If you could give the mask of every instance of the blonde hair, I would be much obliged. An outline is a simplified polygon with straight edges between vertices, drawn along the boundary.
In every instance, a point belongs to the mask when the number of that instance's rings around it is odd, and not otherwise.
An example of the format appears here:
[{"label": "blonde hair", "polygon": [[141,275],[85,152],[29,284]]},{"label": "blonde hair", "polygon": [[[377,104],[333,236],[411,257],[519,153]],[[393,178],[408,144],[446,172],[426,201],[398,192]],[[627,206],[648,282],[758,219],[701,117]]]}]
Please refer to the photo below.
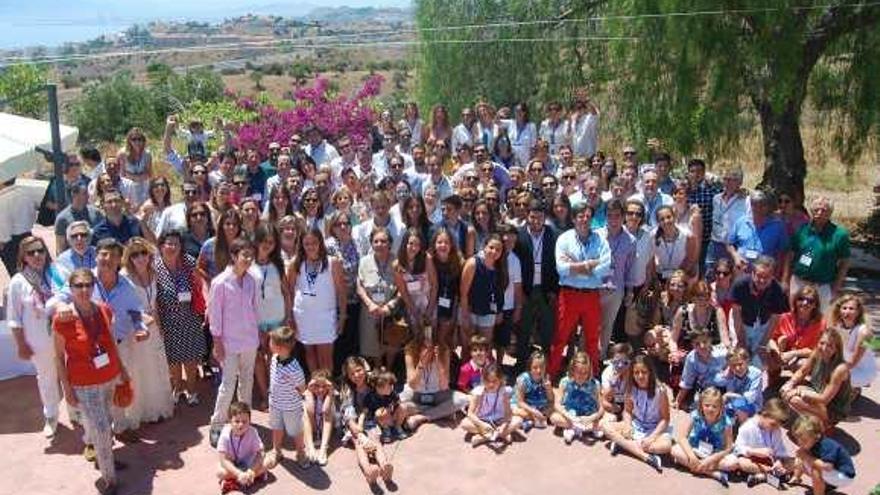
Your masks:
[{"label": "blonde hair", "polygon": [[721,392],[717,388],[713,387],[708,387],[702,391],[699,395],[698,404],[698,410],[702,416],[702,407],[705,402],[713,401],[717,401],[718,405],[723,405],[723,396]]},{"label": "blonde hair", "polygon": [[586,352],[582,351],[578,351],[571,360],[569,365],[568,372],[569,376],[571,376],[576,366],[581,365],[586,366],[588,370],[592,373],[592,365],[590,357]]},{"label": "blonde hair", "polygon": [[798,439],[808,436],[817,439],[821,437],[823,433],[823,427],[820,421],[812,415],[801,415],[796,419],[791,431],[793,436]]},{"label": "blonde hair", "polygon": [[129,241],[124,250],[122,260],[122,264],[127,272],[131,274],[136,272],[133,261],[133,254],[142,250],[147,252],[147,256],[151,259],[147,269],[151,278],[154,276],[155,272],[152,262],[155,256],[156,252],[155,246],[142,237],[132,237]]},{"label": "blonde hair", "polygon": [[790,416],[790,413],[788,408],[780,398],[774,397],[765,402],[762,408],[758,414],[764,417],[775,420],[781,424],[787,422]]},{"label": "blonde hair", "polygon": [[842,321],[841,314],[841,309],[843,305],[849,302],[855,302],[859,310],[859,314],[856,320],[856,324],[867,324],[867,319],[864,308],[864,302],[862,298],[853,294],[846,294],[841,296],[832,303],[829,314],[828,321],[828,326],[836,326],[841,325]]}]

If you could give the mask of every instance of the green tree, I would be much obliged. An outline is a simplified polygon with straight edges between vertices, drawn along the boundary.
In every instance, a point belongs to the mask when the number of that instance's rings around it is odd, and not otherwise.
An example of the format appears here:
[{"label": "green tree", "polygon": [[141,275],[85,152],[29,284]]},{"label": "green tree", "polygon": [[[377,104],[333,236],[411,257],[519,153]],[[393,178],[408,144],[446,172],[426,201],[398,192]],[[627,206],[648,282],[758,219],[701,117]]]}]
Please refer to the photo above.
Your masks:
[{"label": "green tree", "polygon": [[262,86],[262,82],[264,75],[261,68],[255,68],[251,73],[249,77],[254,83],[254,88],[259,91],[266,89]]},{"label": "green tree", "polygon": [[10,100],[9,105],[13,113],[36,118],[40,118],[44,116],[47,110],[47,99],[45,91],[40,91],[26,95],[28,93],[46,84],[47,72],[44,66],[32,64],[17,64],[0,68],[0,100]]},{"label": "green tree", "polygon": [[149,88],[136,85],[130,73],[119,72],[105,82],[98,82],[87,85],[82,96],[72,105],[71,112],[74,124],[79,128],[80,136],[83,140],[111,141],[124,134],[132,127],[137,126],[154,133],[161,132],[164,115],[156,110],[157,106],[154,95]]},{"label": "green tree", "polygon": [[[827,118],[836,121],[836,144],[844,159],[854,160],[869,135],[876,132],[880,123],[880,92],[875,79],[880,70],[880,5],[870,2],[850,2],[846,0],[751,1],[715,0],[632,0],[625,2],[607,2],[608,29],[611,33],[637,36],[639,41],[615,43],[616,94],[622,119],[635,139],[658,135],[684,154],[702,147],[714,150],[736,141],[757,119],[763,136],[764,166],[763,185],[792,194],[802,202],[807,167],[800,127],[802,111],[808,99],[827,112]],[[710,15],[666,15],[674,12],[727,11]]]}]

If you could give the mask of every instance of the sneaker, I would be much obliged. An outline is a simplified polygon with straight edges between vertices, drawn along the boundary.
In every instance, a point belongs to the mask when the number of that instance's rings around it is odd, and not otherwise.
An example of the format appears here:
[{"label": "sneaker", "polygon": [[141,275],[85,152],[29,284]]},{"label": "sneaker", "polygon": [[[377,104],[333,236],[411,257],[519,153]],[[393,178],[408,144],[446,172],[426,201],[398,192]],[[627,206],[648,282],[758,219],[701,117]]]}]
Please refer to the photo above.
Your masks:
[{"label": "sneaker", "polygon": [[44,427],[42,431],[46,438],[50,438],[54,436],[57,430],[58,423],[57,418],[47,418]]},{"label": "sneaker", "polygon": [[659,455],[651,454],[646,461],[649,465],[655,469],[658,473],[662,473],[662,461]]},{"label": "sneaker", "polygon": [[610,453],[612,456],[616,456],[620,453],[620,449],[619,445],[615,442],[611,442],[610,447]]},{"label": "sneaker", "polygon": [[311,463],[307,457],[304,452],[297,452],[296,456],[296,460],[298,465],[301,469],[306,470],[311,467]]},{"label": "sneaker", "polygon": [[722,471],[716,471],[713,475],[713,479],[719,482],[724,488],[729,488],[729,477],[727,473]]},{"label": "sneaker", "polygon": [[317,453],[316,458],[316,463],[321,466],[326,466],[328,461],[327,451],[321,450]]},{"label": "sneaker", "polygon": [[565,442],[567,445],[571,445],[576,436],[576,432],[573,428],[568,428],[563,431],[563,438]]},{"label": "sneaker", "polygon": [[410,436],[409,435],[403,428],[399,427],[395,427],[393,433],[395,438],[399,441],[401,441],[406,439]]},{"label": "sneaker", "polygon": [[751,474],[747,476],[746,482],[748,487],[751,488],[765,481],[765,476],[758,474]]},{"label": "sneaker", "polygon": [[542,420],[534,422],[534,427],[538,429],[543,429],[547,428],[547,424],[546,420]]},{"label": "sneaker", "polygon": [[386,428],[381,428],[380,441],[382,444],[386,444],[391,442],[393,439],[392,440],[392,435],[390,429]]},{"label": "sneaker", "polygon": [[187,405],[191,406],[192,407],[198,406],[200,403],[199,397],[197,392],[187,393],[186,399]]},{"label": "sneaker", "polygon": [[522,424],[522,431],[528,433],[535,425],[534,421],[530,420],[524,420]]},{"label": "sneaker", "polygon": [[83,450],[83,456],[87,462],[95,462],[96,458],[96,451],[94,445],[90,444],[86,444]]},{"label": "sneaker", "polygon": [[603,440],[605,436],[604,431],[600,428],[593,428],[590,433],[593,439],[598,440]]},{"label": "sneaker", "polygon": [[211,426],[209,433],[209,439],[210,445],[214,448],[216,448],[220,436],[222,431],[222,426]]}]

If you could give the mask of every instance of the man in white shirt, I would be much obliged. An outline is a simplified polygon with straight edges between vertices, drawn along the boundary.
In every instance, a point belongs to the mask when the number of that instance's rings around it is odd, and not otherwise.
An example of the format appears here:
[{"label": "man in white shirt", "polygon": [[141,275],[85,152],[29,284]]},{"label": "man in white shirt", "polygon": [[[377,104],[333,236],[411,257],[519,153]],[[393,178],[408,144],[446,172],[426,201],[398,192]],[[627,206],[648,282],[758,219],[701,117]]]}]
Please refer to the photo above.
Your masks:
[{"label": "man in white shirt", "polygon": [[339,139],[337,143],[340,156],[330,162],[330,166],[334,188],[338,188],[342,184],[341,176],[344,169],[357,167],[356,152],[351,140],[348,136],[344,136]]},{"label": "man in white shirt", "polygon": [[574,155],[579,158],[586,158],[594,155],[598,149],[598,130],[600,113],[597,107],[588,96],[585,90],[581,89],[576,96],[574,110],[571,115],[569,124],[572,135],[572,144]]},{"label": "man in white shirt", "polygon": [[476,118],[472,108],[465,107],[467,108],[462,109],[461,118],[461,123],[454,127],[452,133],[452,146],[451,148],[455,153],[463,143],[473,147],[475,140],[475,128]]},{"label": "man in white shirt", "polygon": [[656,171],[652,169],[647,169],[642,176],[642,192],[632,195],[632,198],[639,200],[645,205],[646,211],[646,216],[645,220],[648,225],[652,227],[657,226],[656,216],[656,212],[661,206],[673,204],[673,198],[667,194],[663,193],[658,190],[658,175]]},{"label": "man in white shirt", "polygon": [[390,200],[384,192],[376,190],[370,198],[371,209],[373,213],[373,217],[355,227],[352,236],[360,256],[364,256],[372,252],[372,247],[370,241],[370,236],[374,228],[378,226],[387,228],[392,239],[391,253],[397,253],[402,239],[402,235],[404,227],[394,222],[390,214]]},{"label": "man in white shirt", "polygon": [[398,155],[402,157],[404,161],[404,169],[413,167],[413,160],[411,156],[407,154],[399,153],[397,150],[398,137],[396,133],[393,129],[388,129],[383,135],[383,149],[372,156],[372,170],[380,177],[384,177],[390,174],[390,166],[389,159],[393,156]]},{"label": "man in white shirt", "polygon": [[737,167],[723,172],[722,177],[724,190],[713,197],[711,242],[706,259],[706,272],[713,272],[715,265],[719,259],[729,257],[726,251],[726,244],[734,224],[740,217],[751,217],[751,207],[748,195],[742,188],[743,178],[743,171]]},{"label": "man in white shirt", "polygon": [[335,148],[324,139],[319,129],[315,126],[310,126],[306,132],[306,138],[308,142],[304,150],[314,161],[318,168],[329,163],[340,155]]},{"label": "man in white shirt", "polygon": [[[290,176],[292,168],[292,160],[290,154],[283,153],[278,155],[276,163],[276,174],[267,179],[266,188],[267,194],[267,198],[271,196],[272,191],[276,188],[286,183],[287,178]],[[268,208],[269,201],[267,199],[266,204]]]},{"label": "man in white shirt", "polygon": [[166,208],[162,213],[159,219],[155,234],[156,238],[160,237],[163,233],[170,232],[174,230],[186,230],[187,226],[186,219],[186,215],[189,208],[195,201],[198,197],[198,187],[193,181],[186,181],[182,186],[184,201],[180,203],[176,203]]}]

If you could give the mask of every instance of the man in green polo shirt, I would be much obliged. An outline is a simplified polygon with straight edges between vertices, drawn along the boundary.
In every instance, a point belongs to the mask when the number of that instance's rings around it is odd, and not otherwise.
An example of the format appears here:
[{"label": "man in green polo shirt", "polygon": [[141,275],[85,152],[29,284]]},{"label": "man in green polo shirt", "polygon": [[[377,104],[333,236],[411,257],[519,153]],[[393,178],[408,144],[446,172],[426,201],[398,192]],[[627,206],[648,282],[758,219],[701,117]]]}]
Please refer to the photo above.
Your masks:
[{"label": "man in green polo shirt", "polygon": [[828,197],[818,197],[811,202],[812,221],[802,226],[792,237],[790,244],[790,250],[786,258],[782,282],[789,288],[789,296],[792,303],[795,295],[802,286],[808,283],[816,285],[819,291],[822,311],[828,308],[832,299],[837,297],[845,279],[850,262],[850,235],[846,229],[830,221],[834,206]]}]

